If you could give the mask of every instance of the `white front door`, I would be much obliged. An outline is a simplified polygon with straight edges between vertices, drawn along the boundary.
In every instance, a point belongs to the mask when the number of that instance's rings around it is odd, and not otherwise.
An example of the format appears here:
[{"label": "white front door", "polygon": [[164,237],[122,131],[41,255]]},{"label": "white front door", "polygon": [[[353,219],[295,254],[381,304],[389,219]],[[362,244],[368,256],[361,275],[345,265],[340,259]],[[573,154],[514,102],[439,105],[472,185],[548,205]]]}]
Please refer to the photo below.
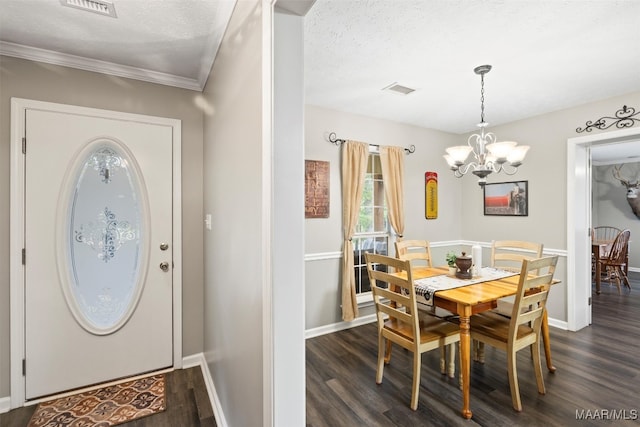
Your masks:
[{"label": "white front door", "polygon": [[173,264],[172,201],[172,126],[129,119],[121,120],[92,114],[26,109],[25,122],[26,143],[24,189],[24,208],[25,394],[27,400],[173,366],[172,269]]}]

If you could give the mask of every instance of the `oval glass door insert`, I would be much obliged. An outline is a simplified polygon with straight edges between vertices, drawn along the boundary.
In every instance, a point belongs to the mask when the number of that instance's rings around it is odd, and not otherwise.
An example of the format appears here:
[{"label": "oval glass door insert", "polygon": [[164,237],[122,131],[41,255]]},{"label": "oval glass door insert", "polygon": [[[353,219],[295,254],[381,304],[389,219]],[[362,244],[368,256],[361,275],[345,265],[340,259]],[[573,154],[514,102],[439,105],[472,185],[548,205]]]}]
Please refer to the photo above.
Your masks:
[{"label": "oval glass door insert", "polygon": [[67,280],[63,280],[67,301],[77,321],[88,331],[100,335],[114,332],[124,325],[135,309],[142,291],[147,255],[147,246],[146,194],[138,166],[127,149],[115,141],[103,140],[91,142],[76,158],[66,184],[71,186],[66,212],[66,233]]}]

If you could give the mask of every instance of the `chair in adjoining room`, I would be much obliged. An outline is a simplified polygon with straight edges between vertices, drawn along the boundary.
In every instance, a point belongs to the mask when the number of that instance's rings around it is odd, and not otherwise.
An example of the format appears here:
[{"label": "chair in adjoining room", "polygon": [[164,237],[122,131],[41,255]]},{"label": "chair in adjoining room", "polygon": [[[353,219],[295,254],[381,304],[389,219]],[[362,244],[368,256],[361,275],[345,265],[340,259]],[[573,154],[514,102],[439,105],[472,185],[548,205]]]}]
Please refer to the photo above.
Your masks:
[{"label": "chair in adjoining room", "polygon": [[611,277],[615,278],[618,291],[621,295],[621,282],[623,282],[625,286],[631,289],[625,270],[627,262],[627,254],[630,235],[630,230],[626,229],[617,234],[607,255],[598,260],[601,266],[601,271],[606,271],[610,281]]},{"label": "chair in adjoining room", "polygon": [[616,237],[622,230],[613,226],[597,226],[593,227],[591,235],[592,243],[598,243],[596,252],[592,251],[592,274],[595,274],[597,268],[595,268],[598,257],[607,257],[612,244]]},{"label": "chair in adjoining room", "polygon": [[[433,316],[419,318],[416,302],[416,293],[411,271],[410,261],[402,260],[382,255],[367,253],[365,257],[377,316],[378,348],[376,383],[382,384],[385,360],[385,340],[395,343],[409,351],[413,352],[413,370],[412,393],[410,407],[415,411],[418,406],[422,353],[441,347],[448,347],[449,359],[449,365],[454,366],[455,349],[454,343],[459,342],[459,326]],[[453,377],[453,372],[448,373]]]},{"label": "chair in adjoining room", "polygon": [[515,301],[510,319],[491,311],[482,313],[472,316],[470,330],[471,338],[478,341],[506,351],[508,363],[508,375],[513,407],[518,411],[522,410],[516,365],[517,353],[521,349],[530,347],[538,392],[544,395],[546,391],[543,378],[539,345],[542,325],[548,295],[557,263],[558,257],[554,256],[531,260],[523,260]]}]

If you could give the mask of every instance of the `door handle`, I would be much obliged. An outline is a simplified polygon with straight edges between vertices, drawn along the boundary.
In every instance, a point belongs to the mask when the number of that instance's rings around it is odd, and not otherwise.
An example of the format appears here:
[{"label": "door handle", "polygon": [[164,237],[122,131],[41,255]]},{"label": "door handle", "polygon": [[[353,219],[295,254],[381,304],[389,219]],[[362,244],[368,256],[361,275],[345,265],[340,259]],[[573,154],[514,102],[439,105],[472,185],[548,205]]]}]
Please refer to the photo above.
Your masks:
[{"label": "door handle", "polygon": [[164,272],[167,272],[169,269],[169,263],[167,262],[163,262],[159,264],[160,269]]}]

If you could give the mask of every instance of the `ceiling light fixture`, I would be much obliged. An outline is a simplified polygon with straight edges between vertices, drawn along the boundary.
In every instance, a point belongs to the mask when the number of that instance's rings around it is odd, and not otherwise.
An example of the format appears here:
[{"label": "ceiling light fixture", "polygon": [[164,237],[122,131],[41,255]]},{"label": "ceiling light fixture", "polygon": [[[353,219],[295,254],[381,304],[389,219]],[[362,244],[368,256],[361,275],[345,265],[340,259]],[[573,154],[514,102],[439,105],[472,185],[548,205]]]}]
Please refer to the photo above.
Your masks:
[{"label": "ceiling light fixture", "polygon": [[[508,175],[512,175],[516,173],[530,147],[526,146],[518,146],[516,142],[510,141],[497,142],[495,134],[484,131],[488,124],[484,119],[484,75],[492,69],[491,65],[482,65],[475,68],[474,72],[481,76],[481,121],[478,125],[481,130],[480,134],[474,134],[469,137],[466,146],[456,146],[445,149],[447,153],[444,157],[456,177],[460,178],[470,171],[479,178],[478,183],[481,187],[486,184],[486,177],[493,172],[503,172]],[[465,165],[468,155],[473,152],[475,160]]]}]

